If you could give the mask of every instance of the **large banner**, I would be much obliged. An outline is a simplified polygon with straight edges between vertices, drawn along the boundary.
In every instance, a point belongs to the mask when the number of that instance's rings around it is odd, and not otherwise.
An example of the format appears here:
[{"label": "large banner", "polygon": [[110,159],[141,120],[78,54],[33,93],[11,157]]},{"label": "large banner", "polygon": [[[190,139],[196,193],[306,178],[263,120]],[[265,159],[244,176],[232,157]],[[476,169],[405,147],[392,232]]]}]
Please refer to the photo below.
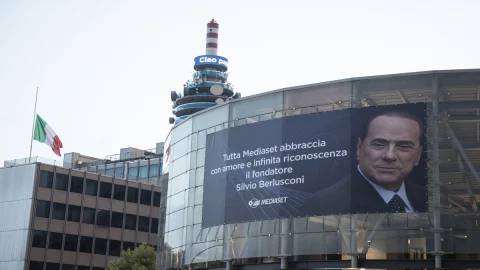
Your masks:
[{"label": "large banner", "polygon": [[356,213],[427,212],[427,182],[425,134],[425,103],[348,109],[280,118],[227,129],[207,135],[203,205],[203,227],[231,223],[293,217]]}]

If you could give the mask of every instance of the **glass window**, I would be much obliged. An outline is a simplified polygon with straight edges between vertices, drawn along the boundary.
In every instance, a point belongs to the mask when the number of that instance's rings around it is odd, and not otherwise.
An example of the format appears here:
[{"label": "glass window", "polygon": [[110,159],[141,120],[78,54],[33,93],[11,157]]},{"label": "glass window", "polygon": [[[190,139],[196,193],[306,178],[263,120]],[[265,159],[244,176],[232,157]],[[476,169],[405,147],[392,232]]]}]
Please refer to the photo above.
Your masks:
[{"label": "glass window", "polygon": [[151,194],[152,194],[151,190],[143,190],[142,188],[141,193],[140,203],[146,205],[151,205]]},{"label": "glass window", "polygon": [[139,216],[138,223],[138,230],[144,232],[149,232],[149,218],[147,217]]},{"label": "glass window", "polygon": [[113,197],[114,199],[124,201],[125,199],[125,193],[126,187],[123,185],[119,185],[115,184],[114,187],[114,195]]},{"label": "glass window", "polygon": [[60,268],[60,264],[58,263],[53,263],[47,262],[46,265],[46,269],[51,270],[59,270]]},{"label": "glass window", "polygon": [[68,219],[66,220],[76,222],[80,222],[81,208],[80,206],[70,205],[68,207]]},{"label": "glass window", "polygon": [[114,168],[111,168],[107,169],[105,174],[109,176],[112,176],[113,178],[114,174]]},{"label": "glass window", "polygon": [[79,177],[72,176],[70,186],[70,190],[71,192],[80,193],[80,194],[83,193],[83,187],[84,179]]},{"label": "glass window", "polygon": [[94,180],[87,179],[86,182],[86,187],[85,194],[88,195],[95,196],[97,195],[98,185],[98,181]]},{"label": "glass window", "polygon": [[83,215],[82,222],[85,223],[90,224],[94,224],[95,218],[95,209],[84,207],[83,210]]},{"label": "glass window", "polygon": [[102,210],[97,210],[97,225],[105,226],[109,226],[110,224],[110,211]]},{"label": "glass window", "polygon": [[92,251],[93,238],[92,237],[82,236],[80,238],[80,246],[79,251],[85,253],[91,253]]},{"label": "glass window", "polygon": [[131,167],[129,168],[128,169],[128,179],[131,180],[135,180],[137,176],[137,167]]},{"label": "glass window", "polygon": [[94,253],[97,254],[106,255],[107,241],[106,239],[96,238],[95,241],[95,249]]},{"label": "glass window", "polygon": [[61,250],[62,247],[63,235],[64,234],[60,233],[50,232],[48,248],[50,249],[54,249]]},{"label": "glass window", "polygon": [[43,270],[44,264],[44,262],[32,261],[30,261],[29,270]]},{"label": "glass window", "polygon": [[128,242],[124,241],[123,244],[123,248],[121,249],[126,251],[129,250],[134,250],[134,243],[130,242]]},{"label": "glass window", "polygon": [[136,221],[137,217],[134,215],[129,214],[125,214],[125,229],[134,230],[136,230]]},{"label": "glass window", "polygon": [[100,191],[99,196],[105,198],[111,198],[112,192],[112,183],[102,182],[100,182]]},{"label": "glass window", "polygon": [[111,225],[112,227],[121,228],[123,227],[123,213],[113,212],[112,213],[112,220]]},{"label": "glass window", "polygon": [[105,268],[99,267],[92,267],[92,270],[105,270]]},{"label": "glass window", "polygon": [[62,264],[62,270],[75,270],[75,265],[66,264]]},{"label": "glass window", "polygon": [[88,266],[80,266],[80,264],[77,268],[77,270],[90,270],[90,267]]},{"label": "glass window", "polygon": [[139,178],[142,179],[148,178],[148,166],[140,166],[139,169]]},{"label": "glass window", "polygon": [[115,177],[122,178],[123,178],[123,167],[119,167],[115,168]]},{"label": "glass window", "polygon": [[127,201],[129,202],[138,203],[138,188],[130,187],[128,187],[127,197]]},{"label": "glass window", "polygon": [[50,203],[49,201],[37,200],[36,211],[36,215],[37,217],[41,217],[48,218],[50,213]]},{"label": "glass window", "polygon": [[98,172],[96,173],[100,174],[105,175],[105,170],[104,169],[100,169],[96,171]]},{"label": "glass window", "polygon": [[32,247],[43,248],[47,247],[46,246],[47,236],[47,232],[45,231],[34,230],[33,233],[32,238]]},{"label": "glass window", "polygon": [[66,234],[65,237],[64,250],[71,251],[75,251],[76,253],[77,249],[78,239],[78,235],[76,235]]},{"label": "glass window", "polygon": [[43,171],[40,172],[40,177],[39,186],[42,187],[48,188],[52,188],[53,180],[53,172]]},{"label": "glass window", "polygon": [[58,173],[56,174],[55,189],[60,190],[68,191],[68,175],[60,174]]},{"label": "glass window", "polygon": [[121,241],[114,240],[110,240],[109,247],[109,255],[112,256],[120,256],[121,250]]},{"label": "glass window", "polygon": [[159,220],[155,218],[152,218],[151,228],[150,232],[153,233],[157,234],[158,232],[158,224]]},{"label": "glass window", "polygon": [[158,164],[153,164],[155,165],[150,165],[149,170],[149,177],[157,177],[158,175],[159,168]]},{"label": "glass window", "polygon": [[65,218],[66,205],[65,204],[57,203],[53,203],[52,215],[52,219],[64,220]]},{"label": "glass window", "polygon": [[153,205],[153,206],[160,207],[161,195],[161,193],[159,192],[154,192]]}]

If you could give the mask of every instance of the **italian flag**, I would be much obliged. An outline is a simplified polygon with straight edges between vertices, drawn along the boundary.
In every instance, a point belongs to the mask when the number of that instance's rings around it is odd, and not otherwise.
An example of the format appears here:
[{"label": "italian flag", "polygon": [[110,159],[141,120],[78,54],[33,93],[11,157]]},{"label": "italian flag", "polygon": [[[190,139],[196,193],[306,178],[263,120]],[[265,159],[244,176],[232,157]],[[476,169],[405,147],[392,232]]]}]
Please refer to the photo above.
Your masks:
[{"label": "italian flag", "polygon": [[57,135],[51,127],[50,127],[37,113],[36,118],[34,133],[34,140],[44,143],[51,147],[54,153],[59,156],[61,157],[60,148],[64,147],[63,146],[61,141]]}]

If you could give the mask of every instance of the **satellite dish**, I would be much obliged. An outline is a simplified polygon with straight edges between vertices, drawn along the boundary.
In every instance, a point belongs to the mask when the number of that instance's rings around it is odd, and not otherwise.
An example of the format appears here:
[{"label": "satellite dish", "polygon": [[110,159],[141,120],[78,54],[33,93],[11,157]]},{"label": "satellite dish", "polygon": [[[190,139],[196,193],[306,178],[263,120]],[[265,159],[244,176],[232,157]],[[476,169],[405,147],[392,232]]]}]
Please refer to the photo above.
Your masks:
[{"label": "satellite dish", "polygon": [[225,101],[221,98],[217,98],[215,101],[216,104],[219,105],[223,104]]},{"label": "satellite dish", "polygon": [[224,89],[223,88],[221,85],[215,84],[210,87],[210,93],[213,95],[220,95],[222,94]]}]

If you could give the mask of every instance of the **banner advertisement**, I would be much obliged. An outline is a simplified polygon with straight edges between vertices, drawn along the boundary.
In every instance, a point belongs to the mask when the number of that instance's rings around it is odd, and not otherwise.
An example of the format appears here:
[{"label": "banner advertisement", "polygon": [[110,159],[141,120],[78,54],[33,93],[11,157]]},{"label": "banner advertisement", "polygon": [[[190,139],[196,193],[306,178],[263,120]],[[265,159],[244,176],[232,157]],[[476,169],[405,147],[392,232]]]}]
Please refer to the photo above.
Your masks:
[{"label": "banner advertisement", "polygon": [[424,103],[358,108],[301,115],[275,119],[226,129],[207,136],[203,204],[203,215],[202,226],[207,227],[232,223],[283,218],[361,213],[412,212],[427,212],[427,182],[425,132],[426,107]]}]

